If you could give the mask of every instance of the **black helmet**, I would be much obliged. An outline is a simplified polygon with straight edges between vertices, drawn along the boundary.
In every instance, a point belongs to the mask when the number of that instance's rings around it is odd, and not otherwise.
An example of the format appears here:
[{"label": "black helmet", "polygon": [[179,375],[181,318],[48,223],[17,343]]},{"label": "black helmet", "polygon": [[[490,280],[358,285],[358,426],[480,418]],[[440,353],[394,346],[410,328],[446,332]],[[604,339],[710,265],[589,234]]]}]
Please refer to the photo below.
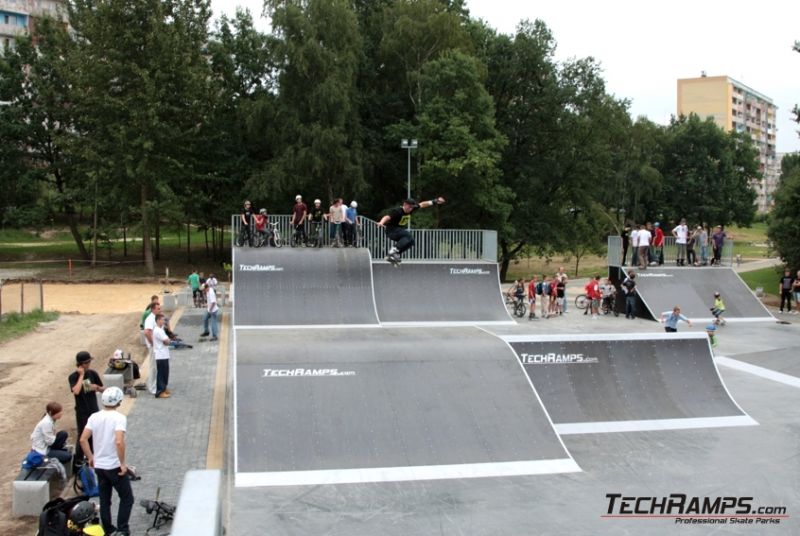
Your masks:
[{"label": "black helmet", "polygon": [[409,198],[403,201],[404,204],[408,204],[412,206],[416,206],[418,205],[417,201],[413,198]]},{"label": "black helmet", "polygon": [[88,501],[82,501],[73,507],[70,513],[70,520],[80,527],[82,527],[92,520],[95,514],[95,508],[93,503]]}]

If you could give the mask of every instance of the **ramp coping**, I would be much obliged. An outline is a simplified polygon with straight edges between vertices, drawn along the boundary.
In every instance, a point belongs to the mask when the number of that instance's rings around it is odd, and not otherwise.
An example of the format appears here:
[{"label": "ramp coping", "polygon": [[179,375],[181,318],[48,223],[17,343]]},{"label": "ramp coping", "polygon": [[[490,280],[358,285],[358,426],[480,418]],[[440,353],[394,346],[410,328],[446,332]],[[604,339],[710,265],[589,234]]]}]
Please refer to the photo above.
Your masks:
[{"label": "ramp coping", "polygon": [[431,480],[532,475],[560,473],[581,472],[580,466],[571,458],[544,460],[463,464],[352,469],[266,472],[237,472],[235,476],[235,487],[301,486]]},{"label": "ramp coping", "polygon": [[705,332],[688,332],[676,333],[657,332],[653,333],[634,333],[612,334],[607,333],[581,334],[540,335],[536,334],[522,335],[499,335],[500,338],[507,342],[559,342],[563,341],[572,342],[595,341],[630,341],[653,340],[699,339],[707,339]]}]

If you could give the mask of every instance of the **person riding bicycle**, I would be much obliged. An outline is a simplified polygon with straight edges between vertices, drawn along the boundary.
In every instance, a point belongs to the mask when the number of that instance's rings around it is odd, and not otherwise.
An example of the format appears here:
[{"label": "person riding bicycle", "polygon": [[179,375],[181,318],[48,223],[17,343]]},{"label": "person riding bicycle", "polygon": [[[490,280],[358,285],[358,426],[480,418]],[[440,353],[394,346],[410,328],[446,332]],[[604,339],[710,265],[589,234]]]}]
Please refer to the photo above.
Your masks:
[{"label": "person riding bicycle", "polygon": [[724,302],[719,291],[714,293],[714,305],[710,308],[711,312],[714,317],[713,324],[718,325],[725,325],[726,321],[722,317],[726,309]]},{"label": "person riding bicycle", "polygon": [[294,231],[293,234],[297,243],[304,244],[308,240],[305,229],[305,222],[308,212],[307,204],[303,203],[301,194],[295,197],[295,203],[292,209],[291,225]]},{"label": "person riding bicycle", "polygon": [[245,200],[242,211],[240,214],[240,219],[242,242],[241,246],[248,245],[252,245],[251,226],[252,221],[255,215],[255,210],[249,200]]},{"label": "person riding bicycle", "polygon": [[410,248],[414,246],[414,239],[406,228],[410,222],[411,216],[413,212],[419,209],[426,208],[446,203],[444,197],[437,197],[428,201],[423,201],[419,203],[412,198],[408,198],[403,202],[402,206],[394,209],[382,217],[378,224],[385,229],[386,236],[396,244],[389,250],[386,260],[396,266],[401,262],[401,255]]},{"label": "person riding bicycle", "polygon": [[602,309],[607,313],[605,314],[612,312],[614,308],[614,302],[613,298],[615,294],[616,290],[610,278],[606,278],[604,283],[601,285],[602,303]]},{"label": "person riding bicycle", "polygon": [[320,199],[314,199],[314,205],[311,209],[308,215],[308,219],[313,224],[312,232],[315,242],[315,247],[322,248],[323,224],[326,218],[326,212],[322,207]]},{"label": "person riding bicycle", "polygon": [[269,231],[267,230],[268,218],[267,210],[263,208],[259,210],[259,213],[255,217],[255,230],[257,238],[256,243],[259,245],[264,245],[268,239]]}]

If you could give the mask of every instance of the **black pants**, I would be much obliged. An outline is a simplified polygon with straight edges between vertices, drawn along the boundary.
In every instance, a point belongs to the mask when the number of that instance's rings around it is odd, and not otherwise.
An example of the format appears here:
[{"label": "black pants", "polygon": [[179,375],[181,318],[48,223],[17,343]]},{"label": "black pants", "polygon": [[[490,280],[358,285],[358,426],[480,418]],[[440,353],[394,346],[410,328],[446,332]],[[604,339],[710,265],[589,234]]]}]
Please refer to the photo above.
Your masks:
[{"label": "black pants", "polygon": [[294,236],[295,244],[306,243],[308,240],[304,224],[295,224],[294,229]]},{"label": "black pants", "polygon": [[157,374],[156,389],[156,396],[157,396],[166,390],[168,385],[170,368],[169,367],[169,359],[156,359]]},{"label": "black pants", "polygon": [[[75,451],[74,463],[79,464],[83,462],[84,453],[83,452],[80,443],[80,438],[88,420],[90,414],[85,414],[78,412],[76,412],[77,437]],[[93,438],[89,437],[89,442],[90,446],[93,450]]]},{"label": "black pants", "polygon": [[696,262],[696,254],[694,248],[688,248],[687,251],[687,261],[690,265],[694,265]]},{"label": "black pants", "polygon": [[[119,476],[119,468],[107,470],[94,468],[97,475],[99,489],[100,511],[101,522],[105,533],[109,534],[115,530],[129,532],[129,521],[134,501],[129,475]],[[116,528],[112,523],[111,509],[112,489],[117,491],[120,503],[118,508]]]},{"label": "black pants", "polygon": [[347,247],[353,245],[354,241],[353,231],[355,226],[347,221],[342,223],[342,228],[344,243]]},{"label": "black pants", "polygon": [[408,230],[400,227],[393,227],[391,228],[386,228],[386,234],[388,238],[396,243],[399,254],[401,254],[413,246],[415,242]]},{"label": "black pants", "polygon": [[713,257],[712,264],[715,265],[719,266],[721,264],[721,260],[722,248],[719,248],[715,246],[713,246]]},{"label": "black pants", "polygon": [[626,296],[626,308],[625,306],[626,317],[631,317],[631,318],[636,316],[636,296],[630,294]]},{"label": "black pants", "polygon": [[48,449],[47,456],[51,458],[57,458],[62,464],[66,464],[72,460],[72,455],[67,451],[65,447],[68,436],[67,432],[62,430],[62,431],[57,432],[55,441],[53,443]]},{"label": "black pants", "polygon": [[676,328],[669,327],[665,327],[665,332],[672,333],[674,333],[678,331]]},{"label": "black pants", "polygon": [[623,243],[622,250],[622,265],[625,266],[626,264],[626,260],[629,247],[628,243]]},{"label": "black pants", "polygon": [[784,304],[786,304],[786,310],[787,312],[791,311],[791,305],[792,291],[790,290],[783,289],[781,292],[780,312],[784,311]]}]

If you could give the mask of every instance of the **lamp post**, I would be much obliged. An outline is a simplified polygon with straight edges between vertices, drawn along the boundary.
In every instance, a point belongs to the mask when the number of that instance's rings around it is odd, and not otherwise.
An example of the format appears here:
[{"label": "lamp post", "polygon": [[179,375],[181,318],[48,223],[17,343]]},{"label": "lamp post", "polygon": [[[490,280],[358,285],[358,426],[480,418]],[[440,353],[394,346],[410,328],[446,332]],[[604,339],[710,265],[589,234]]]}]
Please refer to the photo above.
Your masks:
[{"label": "lamp post", "polygon": [[[418,143],[417,139],[401,139],[401,148],[407,150],[407,198],[411,198],[411,162],[410,158],[411,154],[411,151],[418,148]],[[408,223],[408,227],[410,230],[410,219]]]}]

